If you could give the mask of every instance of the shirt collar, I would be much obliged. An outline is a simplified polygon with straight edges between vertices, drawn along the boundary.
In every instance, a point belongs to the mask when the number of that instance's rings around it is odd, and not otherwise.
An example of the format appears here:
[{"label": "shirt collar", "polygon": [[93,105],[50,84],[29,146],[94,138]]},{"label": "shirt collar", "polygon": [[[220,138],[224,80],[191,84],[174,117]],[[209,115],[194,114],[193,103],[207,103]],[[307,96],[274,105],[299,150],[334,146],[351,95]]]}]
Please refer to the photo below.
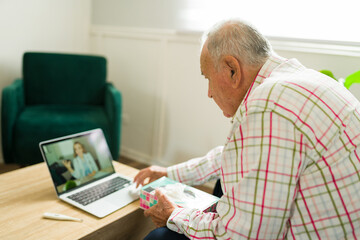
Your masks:
[{"label": "shirt collar", "polygon": [[[284,58],[277,55],[271,55],[259,71],[250,87],[247,92],[244,98],[239,106],[237,111],[235,112],[237,113],[239,112],[241,107],[245,104],[245,108],[247,111],[247,105],[246,107],[248,97],[249,97],[256,87],[257,87],[263,83],[265,79],[269,77],[273,71],[275,69],[281,64],[288,60]],[[235,114],[232,118],[231,122],[233,123],[234,119],[235,118],[237,114]]]}]

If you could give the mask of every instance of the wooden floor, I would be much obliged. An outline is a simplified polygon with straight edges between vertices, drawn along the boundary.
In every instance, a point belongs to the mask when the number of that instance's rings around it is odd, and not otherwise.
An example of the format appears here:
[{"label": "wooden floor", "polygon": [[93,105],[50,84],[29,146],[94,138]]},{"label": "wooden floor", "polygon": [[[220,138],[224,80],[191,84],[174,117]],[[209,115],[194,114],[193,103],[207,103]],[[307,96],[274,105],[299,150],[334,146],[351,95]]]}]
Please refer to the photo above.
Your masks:
[{"label": "wooden floor", "polygon": [[125,157],[121,157],[120,155],[120,158],[118,160],[119,162],[132,167],[140,170],[141,169],[148,167],[149,165],[142,163],[136,161]]},{"label": "wooden floor", "polygon": [[20,165],[16,164],[8,164],[0,163],[0,174],[12,171],[20,168]]}]

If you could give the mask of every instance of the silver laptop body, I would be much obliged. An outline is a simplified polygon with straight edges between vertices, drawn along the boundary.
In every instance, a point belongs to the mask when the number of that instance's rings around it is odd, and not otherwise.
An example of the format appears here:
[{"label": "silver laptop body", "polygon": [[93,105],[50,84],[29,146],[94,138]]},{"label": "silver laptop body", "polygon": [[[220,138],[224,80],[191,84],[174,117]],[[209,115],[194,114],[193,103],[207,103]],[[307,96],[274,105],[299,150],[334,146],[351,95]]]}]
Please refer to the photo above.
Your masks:
[{"label": "silver laptop body", "polygon": [[112,162],[112,157],[102,130],[101,128],[62,137],[41,142],[39,145],[43,158],[47,165],[57,194],[60,199],[89,213],[101,218],[125,206],[139,198],[139,194],[132,179],[115,172]]}]

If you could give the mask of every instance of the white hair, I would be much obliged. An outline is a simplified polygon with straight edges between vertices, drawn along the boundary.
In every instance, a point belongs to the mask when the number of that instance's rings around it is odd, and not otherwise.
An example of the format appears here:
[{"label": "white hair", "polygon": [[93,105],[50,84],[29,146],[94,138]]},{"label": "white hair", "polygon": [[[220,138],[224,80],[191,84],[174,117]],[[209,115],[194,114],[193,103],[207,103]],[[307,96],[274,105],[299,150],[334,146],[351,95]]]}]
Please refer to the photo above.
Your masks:
[{"label": "white hair", "polygon": [[207,40],[207,48],[216,68],[218,68],[219,62],[222,57],[226,55],[231,55],[246,65],[255,66],[260,66],[264,64],[272,52],[271,46],[267,39],[253,27],[246,23],[240,20],[228,20],[219,23],[212,27],[209,32],[204,33],[202,41],[202,48]]}]

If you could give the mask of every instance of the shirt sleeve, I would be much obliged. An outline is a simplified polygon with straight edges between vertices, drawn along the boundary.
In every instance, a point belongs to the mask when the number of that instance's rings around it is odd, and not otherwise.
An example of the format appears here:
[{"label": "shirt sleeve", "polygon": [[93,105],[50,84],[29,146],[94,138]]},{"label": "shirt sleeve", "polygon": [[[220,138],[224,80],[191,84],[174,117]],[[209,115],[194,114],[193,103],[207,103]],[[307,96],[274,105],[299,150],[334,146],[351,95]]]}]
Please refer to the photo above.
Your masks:
[{"label": "shirt sleeve", "polygon": [[81,173],[80,167],[81,169],[81,167],[79,163],[78,157],[77,157],[73,159],[74,170],[73,168],[74,172],[71,174],[77,179],[84,177]]},{"label": "shirt sleeve", "polygon": [[91,167],[91,171],[97,171],[95,172],[99,171],[98,167],[97,166],[94,159],[91,154],[92,153],[87,153],[87,156]]},{"label": "shirt sleeve", "polygon": [[204,213],[196,209],[176,208],[168,219],[167,226],[174,231],[184,234],[191,239],[282,239],[286,237],[290,217],[297,192],[297,182],[304,165],[304,138],[289,119],[271,111],[267,112],[254,113],[234,123],[233,130],[223,151],[222,164],[220,171],[224,195],[220,199],[217,206],[217,213]]},{"label": "shirt sleeve", "polygon": [[200,185],[213,179],[217,179],[220,174],[221,158],[221,154],[224,146],[218,146],[207,153],[205,156],[197,158],[190,159],[189,161],[172,166],[167,168],[167,173],[169,178],[170,178],[188,185]]}]

